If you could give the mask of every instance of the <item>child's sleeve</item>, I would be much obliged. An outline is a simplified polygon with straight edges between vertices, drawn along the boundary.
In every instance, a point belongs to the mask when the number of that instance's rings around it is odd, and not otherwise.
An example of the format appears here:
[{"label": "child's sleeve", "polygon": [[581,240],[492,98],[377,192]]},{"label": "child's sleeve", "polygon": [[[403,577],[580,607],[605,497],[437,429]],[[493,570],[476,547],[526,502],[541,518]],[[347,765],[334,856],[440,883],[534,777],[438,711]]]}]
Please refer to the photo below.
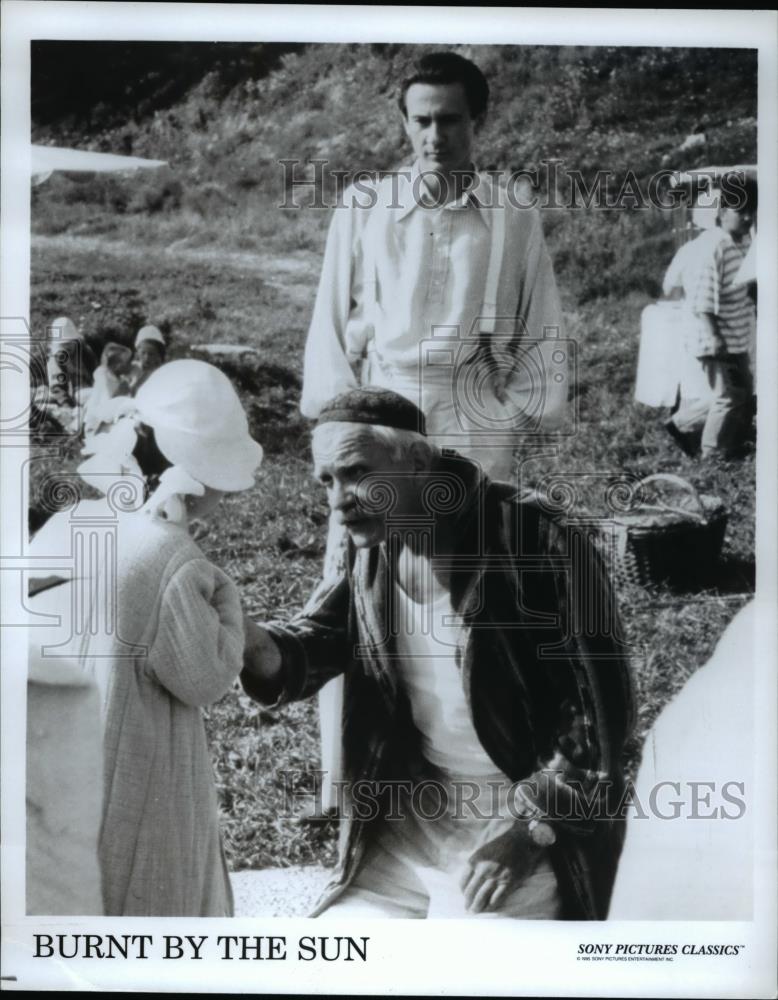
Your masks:
[{"label": "child's sleeve", "polygon": [[689,288],[687,294],[689,305],[693,312],[703,314],[719,315],[720,307],[722,253],[721,244],[711,247],[706,244],[704,248],[706,252],[698,255],[694,262],[694,266],[690,268]]},{"label": "child's sleeve", "polygon": [[158,627],[147,657],[147,671],[176,698],[188,705],[207,705],[217,700],[228,691],[241,670],[244,641],[242,613],[237,587],[220,569],[203,558],[189,561],[174,574],[162,593]]}]

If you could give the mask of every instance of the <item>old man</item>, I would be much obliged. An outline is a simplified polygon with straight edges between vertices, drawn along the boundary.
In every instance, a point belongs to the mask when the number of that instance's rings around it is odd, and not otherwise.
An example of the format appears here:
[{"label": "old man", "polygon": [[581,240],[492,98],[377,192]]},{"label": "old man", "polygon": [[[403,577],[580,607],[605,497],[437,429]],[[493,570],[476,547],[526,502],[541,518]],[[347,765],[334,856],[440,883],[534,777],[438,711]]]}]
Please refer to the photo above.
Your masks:
[{"label": "old man", "polygon": [[488,480],[473,463],[452,452],[441,452],[424,436],[424,415],[405,398],[388,390],[369,388],[346,391],[323,407],[313,437],[315,474],[326,489],[331,511],[348,532],[348,563],[340,578],[324,580],[300,615],[288,622],[249,623],[242,683],[249,696],[270,705],[310,696],[337,673],[346,676],[342,730],[344,769],[340,863],[314,914],[413,917],[494,914],[519,918],[604,918],[621,843],[618,801],[622,784],[619,759],[632,716],[632,691],[610,587],[601,562],[580,531],[554,523],[536,502],[517,500],[515,488]]}]

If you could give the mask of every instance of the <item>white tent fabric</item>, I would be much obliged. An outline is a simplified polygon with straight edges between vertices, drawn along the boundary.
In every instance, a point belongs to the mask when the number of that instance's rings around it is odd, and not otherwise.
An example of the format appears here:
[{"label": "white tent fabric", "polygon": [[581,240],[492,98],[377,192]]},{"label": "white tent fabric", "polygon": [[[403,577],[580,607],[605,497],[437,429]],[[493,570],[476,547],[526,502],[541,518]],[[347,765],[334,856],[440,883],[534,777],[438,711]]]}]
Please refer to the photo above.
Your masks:
[{"label": "white tent fabric", "polygon": [[53,146],[31,145],[31,168],[32,184],[37,185],[43,183],[54,171],[93,172],[129,172],[141,169],[152,169],[168,166],[167,161],[155,160]]},{"label": "white tent fabric", "polygon": [[690,321],[690,315],[684,310],[681,301],[660,301],[645,307],[641,315],[641,333],[634,398],[645,405],[653,407],[674,407],[679,390],[683,399],[708,399],[711,391],[702,368],[692,354],[685,349],[687,339],[686,328]]}]

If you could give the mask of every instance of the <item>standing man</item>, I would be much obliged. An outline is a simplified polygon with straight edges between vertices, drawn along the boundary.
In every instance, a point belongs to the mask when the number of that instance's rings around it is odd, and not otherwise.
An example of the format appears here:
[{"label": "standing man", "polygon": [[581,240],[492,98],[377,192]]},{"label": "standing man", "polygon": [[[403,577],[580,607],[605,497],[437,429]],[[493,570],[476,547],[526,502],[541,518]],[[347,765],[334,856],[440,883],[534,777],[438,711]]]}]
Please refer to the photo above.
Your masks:
[{"label": "standing man", "polygon": [[[478,460],[490,478],[511,479],[513,454],[520,434],[554,427],[567,400],[567,379],[541,362],[532,373],[524,349],[561,333],[562,314],[551,262],[545,246],[538,213],[490,175],[478,173],[472,158],[476,131],[486,115],[489,87],[477,66],[456,54],[443,52],[422,57],[399,89],[403,126],[414,152],[414,166],[369,184],[363,181],[348,190],[333,213],[317,297],[306,346],[301,412],[313,419],[331,396],[359,384],[375,384],[396,390],[423,408],[430,437]],[[467,389],[478,384],[478,399]]]},{"label": "standing man", "polygon": [[316,912],[332,916],[449,917],[488,914],[525,919],[601,919],[605,916],[621,843],[620,805],[625,791],[619,757],[633,717],[632,690],[611,589],[602,561],[577,526],[554,523],[538,503],[518,501],[513,485],[489,481],[475,464],[454,453],[442,453],[424,436],[424,418],[415,406],[397,393],[372,387],[348,391],[323,407],[313,437],[314,473],[326,490],[333,517],[349,534],[346,566],[340,577],[322,582],[302,612],[289,622],[246,623],[247,642],[241,681],[248,694],[265,705],[312,696],[332,676],[345,674],[345,704],[341,733],[344,762],[340,865]]},{"label": "standing man", "polygon": [[[491,479],[512,480],[515,449],[521,434],[554,429],[567,400],[567,360],[557,341],[563,324],[559,298],[538,215],[492,176],[478,173],[474,161],[475,135],[487,112],[489,85],[477,66],[453,52],[423,55],[400,87],[398,96],[403,125],[415,157],[412,167],[368,184],[363,181],[348,190],[333,213],[316,302],[306,345],[301,410],[314,419],[327,399],[360,383],[387,387],[413,401],[424,412],[428,435],[437,445],[451,447],[477,461]],[[328,778],[338,775],[337,744],[330,735],[342,708],[337,686],[323,691],[320,709],[323,743],[323,808],[328,808]],[[342,534],[331,525],[324,575],[334,573],[343,548]]]}]

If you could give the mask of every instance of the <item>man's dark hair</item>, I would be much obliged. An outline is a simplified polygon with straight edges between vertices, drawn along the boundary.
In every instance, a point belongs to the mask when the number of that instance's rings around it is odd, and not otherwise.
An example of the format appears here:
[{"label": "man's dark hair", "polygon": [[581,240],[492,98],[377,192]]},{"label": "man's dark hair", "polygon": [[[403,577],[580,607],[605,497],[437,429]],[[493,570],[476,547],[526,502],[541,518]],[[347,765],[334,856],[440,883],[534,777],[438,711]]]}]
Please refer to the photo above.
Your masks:
[{"label": "man's dark hair", "polygon": [[471,118],[476,119],[486,111],[489,95],[489,86],[484,76],[475,64],[456,53],[448,52],[434,52],[423,56],[415,62],[411,74],[402,83],[398,97],[398,103],[404,117],[407,117],[406,96],[408,89],[414,84],[419,83],[431,85],[452,84],[458,83],[462,84],[467,100]]}]

